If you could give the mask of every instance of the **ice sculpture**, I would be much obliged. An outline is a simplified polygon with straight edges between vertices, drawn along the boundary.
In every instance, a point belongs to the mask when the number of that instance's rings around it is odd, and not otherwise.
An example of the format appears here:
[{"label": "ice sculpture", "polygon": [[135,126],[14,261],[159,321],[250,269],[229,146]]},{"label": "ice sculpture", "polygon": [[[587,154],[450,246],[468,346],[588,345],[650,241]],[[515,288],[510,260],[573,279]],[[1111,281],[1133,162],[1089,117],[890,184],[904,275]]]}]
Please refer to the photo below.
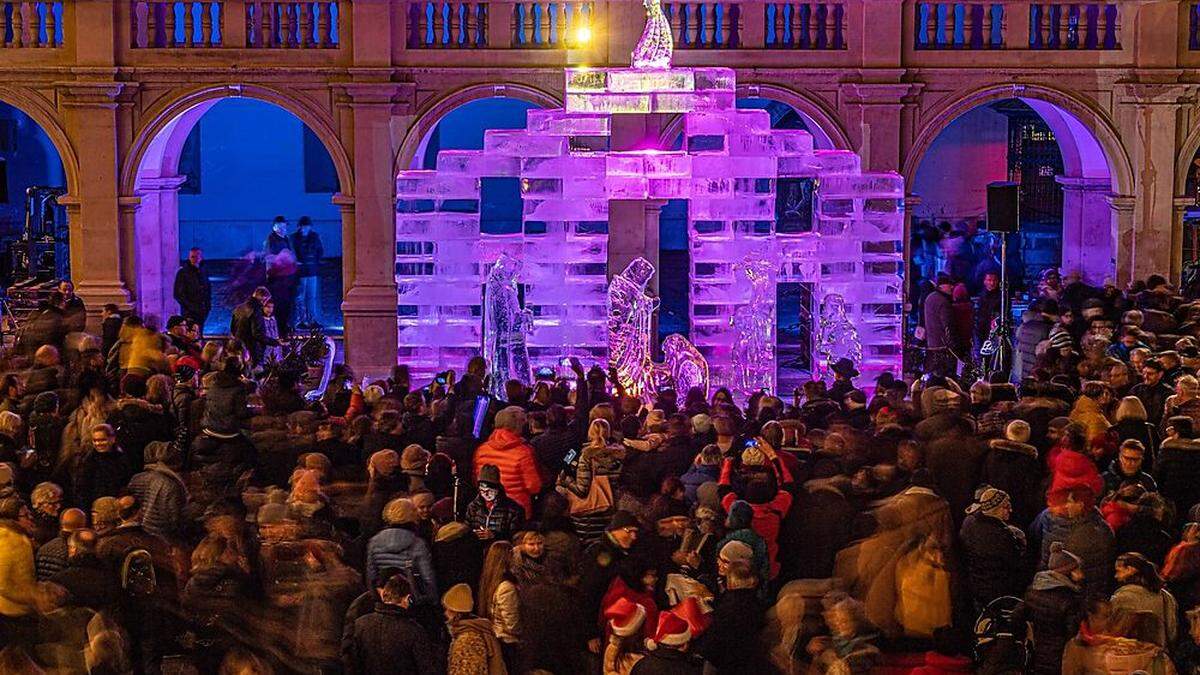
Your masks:
[{"label": "ice sculpture", "polygon": [[[771,129],[769,112],[736,108],[737,81],[733,69],[670,67],[670,27],[657,0],[647,1],[648,24],[631,68],[570,68],[565,71],[565,107],[529,111],[525,129],[486,131],[482,150],[444,150],[438,154],[436,171],[403,171],[397,178],[395,275],[398,291],[398,359],[409,365],[415,379],[463,365],[479,352],[486,330],[480,320],[481,290],[491,266],[503,252],[521,261],[522,301],[536,316],[524,337],[533,366],[555,365],[569,355],[594,363],[612,359],[626,364],[630,384],[645,395],[662,381],[682,388],[699,379],[699,358],[706,362],[710,384],[750,391],[772,381],[778,391],[788,391],[820,369],[820,361],[851,354],[865,381],[884,371],[898,372],[903,340],[904,182],[896,173],[862,173],[859,157],[849,150],[815,150],[808,131]],[[609,205],[615,200],[687,200],[689,253],[689,345],[668,339],[678,350],[662,364],[651,363],[650,315],[654,303],[641,289],[620,306],[622,340],[610,344],[610,296]],[[684,151],[609,150],[616,115],[680,115]],[[520,228],[491,228],[486,221],[492,211],[479,206],[506,190],[519,195],[521,209],[504,222],[519,220]],[[770,280],[748,283],[732,262],[748,259],[770,262]],[[611,228],[615,249],[641,251],[639,243],[616,244],[624,229]],[[773,293],[785,301],[767,312]],[[838,314],[823,319],[820,306]]]},{"label": "ice sculpture", "polygon": [[632,54],[632,67],[637,70],[658,70],[670,68],[673,51],[673,40],[670,23],[664,13],[659,0],[644,0],[643,4],[646,10],[646,23],[642,34]]},{"label": "ice sculpture", "polygon": [[655,367],[651,358],[651,324],[653,315],[660,302],[646,293],[646,287],[655,271],[653,265],[644,258],[638,257],[629,263],[624,271],[614,276],[609,284],[607,305],[608,309],[608,332],[609,366],[615,369],[620,382],[628,394],[648,400],[656,388]]},{"label": "ice sculpture", "polygon": [[815,350],[818,357],[817,370],[823,378],[833,363],[842,358],[848,358],[857,366],[863,362],[863,349],[858,330],[848,316],[846,302],[842,294],[830,293],[823,298],[821,314],[817,325]]},{"label": "ice sculpture", "polygon": [[516,380],[528,385],[532,384],[531,370],[526,338],[533,328],[532,312],[520,307],[517,280],[522,268],[522,261],[503,252],[489,270],[484,288],[483,335],[483,356],[487,364],[489,393],[503,401],[506,397],[505,385],[510,380]]},{"label": "ice sculpture", "polygon": [[664,360],[663,368],[670,382],[660,382],[659,386],[671,386],[681,397],[694,387],[704,392],[706,399],[709,391],[709,371],[707,362],[697,349],[684,337],[676,333],[665,337],[662,344]]},{"label": "ice sculpture", "polygon": [[750,295],[747,303],[737,307],[730,318],[730,324],[734,331],[734,340],[732,349],[733,383],[735,390],[747,396],[754,391],[765,388],[769,392],[775,392],[776,364],[775,354],[776,312],[776,292],[772,278],[775,265],[771,260],[761,257],[748,256],[736,267],[750,284]]}]

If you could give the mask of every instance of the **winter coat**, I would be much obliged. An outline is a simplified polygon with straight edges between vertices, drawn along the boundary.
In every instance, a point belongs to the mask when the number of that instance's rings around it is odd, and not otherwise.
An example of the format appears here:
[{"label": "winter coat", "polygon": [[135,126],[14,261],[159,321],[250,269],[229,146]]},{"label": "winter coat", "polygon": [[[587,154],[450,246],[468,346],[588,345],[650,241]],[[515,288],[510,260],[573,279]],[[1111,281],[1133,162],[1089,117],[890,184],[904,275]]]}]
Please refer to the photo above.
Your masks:
[{"label": "winter coat", "polygon": [[723,675],[766,673],[772,672],[765,650],[760,647],[759,637],[765,625],[765,610],[755,589],[736,589],[725,591],[716,599],[707,629],[688,650],[701,656]]},{"label": "winter coat", "polygon": [[1026,548],[1024,537],[1001,520],[979,513],[968,515],[960,530],[960,540],[965,559],[968,587],[976,607],[981,607],[1000,596],[1020,596],[1025,587],[1024,559]]},{"label": "winter coat", "polygon": [[1015,333],[1016,351],[1012,376],[1013,381],[1019,383],[1023,377],[1028,376],[1033,372],[1037,359],[1037,348],[1040,343],[1048,338],[1050,331],[1054,324],[1040,312],[1029,310],[1022,317],[1022,322]]},{"label": "winter coat", "polygon": [[1038,569],[1047,569],[1052,544],[1058,540],[1068,550],[1081,558],[1085,575],[1084,590],[1089,594],[1101,593],[1106,594],[1111,585],[1112,568],[1115,557],[1115,545],[1113,532],[1097,510],[1093,509],[1074,519],[1053,515],[1048,508],[1036,518],[1030,529],[1031,538],[1030,545],[1039,547],[1040,554]]},{"label": "winter coat", "polygon": [[67,546],[68,535],[60,535],[44,544],[37,549],[35,560],[36,575],[38,582],[47,581],[60,571],[66,567],[68,551]]},{"label": "winter coat", "polygon": [[952,581],[945,552],[927,541],[898,557],[895,567],[895,619],[905,637],[930,638],[936,629],[950,624],[952,615]]},{"label": "winter coat", "polygon": [[478,496],[468,504],[465,514],[465,520],[472,530],[490,530],[494,535],[496,540],[508,540],[518,531],[525,520],[525,513],[521,506],[505,495],[501,486],[500,492],[495,501],[489,506],[484,500],[482,496]]},{"label": "winter coat", "polygon": [[493,630],[496,638],[503,643],[516,644],[520,635],[519,604],[519,598],[516,584],[509,580],[505,579],[498,584],[494,592],[490,607]]},{"label": "winter coat", "polygon": [[391,567],[402,571],[408,575],[413,587],[414,596],[419,600],[432,601],[436,599],[437,584],[431,555],[427,543],[410,530],[399,527],[388,527],[373,536],[368,542],[366,562],[366,581],[368,587],[374,587],[376,579],[382,570]]},{"label": "winter coat", "polygon": [[251,415],[248,405],[246,388],[240,379],[222,372],[215,372],[204,375],[203,382],[205,389],[204,398],[204,409],[201,420],[201,427],[218,435],[231,436],[240,433],[244,421],[249,419]]},{"label": "winter coat", "polygon": [[1156,592],[1136,584],[1126,584],[1119,587],[1113,594],[1111,600],[1113,609],[1123,609],[1131,612],[1142,611],[1154,614],[1160,621],[1160,629],[1156,641],[1159,646],[1168,647],[1174,644],[1178,631],[1178,605],[1173,595],[1164,588]]},{"label": "winter coat", "polygon": [[1096,401],[1086,396],[1082,396],[1077,399],[1068,419],[1084,426],[1086,437],[1090,442],[1106,433],[1111,425]]},{"label": "winter coat", "polygon": [[786,579],[828,578],[832,576],[837,553],[848,545],[852,538],[852,526],[858,512],[837,483],[826,480],[813,480],[805,483],[796,503],[782,523],[780,549],[782,573]]},{"label": "winter coat", "polygon": [[1157,483],[1149,473],[1139,470],[1136,474],[1130,475],[1124,474],[1121,468],[1119,458],[1114,458],[1110,463],[1108,469],[1101,476],[1104,483],[1105,494],[1114,492],[1124,484],[1136,484],[1141,486],[1148,492],[1158,492]]},{"label": "winter coat", "polygon": [[992,321],[1002,312],[1002,296],[999,289],[992,291],[983,290],[977,298],[977,306],[975,317],[974,335],[976,344],[982,345],[990,334]]},{"label": "winter coat", "polygon": [[295,255],[298,268],[298,276],[303,277],[319,276],[320,270],[320,263],[323,257],[323,247],[320,237],[315,230],[310,230],[306,236],[298,231],[290,235],[290,244]]},{"label": "winter coat", "polygon": [[1178,513],[1186,513],[1192,506],[1200,501],[1200,440],[1177,438],[1169,438],[1161,444],[1156,462],[1155,470],[1161,495],[1173,503]]},{"label": "winter coat", "polygon": [[108,422],[115,430],[118,443],[126,453],[135,469],[140,470],[146,445],[153,441],[171,441],[175,433],[175,421],[158,406],[137,398],[123,397],[117,400],[115,408],[109,415]]},{"label": "winter coat", "polygon": [[80,605],[99,611],[113,607],[121,598],[121,589],[114,570],[93,554],[83,554],[69,559],[66,567],[51,578],[51,582],[66,588],[73,604]]},{"label": "winter coat", "polygon": [[252,297],[234,309],[231,316],[230,335],[238,339],[250,353],[255,364],[261,363],[266,346],[272,344],[266,333],[262,303]]},{"label": "winter coat", "polygon": [[1036,639],[1028,673],[1035,675],[1058,675],[1062,670],[1063,651],[1067,643],[1076,633],[1083,611],[1083,595],[1080,588],[1063,575],[1055,572],[1045,571],[1038,573],[1024,596],[1029,619]]},{"label": "winter coat", "polygon": [[953,321],[952,300],[949,295],[938,290],[931,293],[924,299],[924,323],[927,347],[932,350],[952,348],[956,345]]},{"label": "winter coat", "polygon": [[451,638],[447,671],[448,675],[506,675],[506,669],[499,642],[494,636],[491,622],[486,619],[473,616],[468,616],[457,619],[448,625]]},{"label": "winter coat", "polygon": [[188,493],[182,478],[171,469],[161,464],[152,464],[144,471],[133,476],[128,483],[129,491],[136,496],[142,510],[142,525],[149,532],[169,539],[179,532],[184,522],[184,512],[188,499]]},{"label": "winter coat", "polygon": [[1140,399],[1146,409],[1148,421],[1152,424],[1157,425],[1163,420],[1166,400],[1174,395],[1173,389],[1161,379],[1156,385],[1149,385],[1143,382],[1136,385],[1130,390],[1130,394]]},{"label": "winter coat", "polygon": [[92,450],[85,455],[74,475],[74,491],[77,501],[86,512],[90,512],[91,505],[97,498],[105,496],[117,496],[124,490],[133,473],[127,457],[120,448],[114,447],[108,452],[102,453]]},{"label": "winter coat", "polygon": [[36,585],[34,552],[31,540],[24,533],[20,525],[10,520],[0,520],[0,616],[9,617],[28,616],[35,611],[35,597]]},{"label": "winter coat", "polygon": [[989,441],[980,476],[980,482],[1005,491],[1011,499],[1013,511],[1012,521],[1023,528],[1028,526],[1042,509],[1045,501],[1041,486],[1043,470],[1035,446],[1002,439],[994,439]]},{"label": "winter coat", "polygon": [[607,533],[584,551],[581,562],[578,568],[580,576],[579,589],[579,605],[573,611],[582,611],[589,636],[597,635],[597,625],[593,618],[598,616],[602,608],[602,601],[613,579],[629,565],[630,555],[628,551],[619,547]]},{"label": "winter coat", "polygon": [[538,466],[543,470],[543,482],[552,481],[560,470],[567,467],[563,461],[568,451],[579,446],[577,436],[572,429],[566,426],[554,428],[549,428],[529,440],[529,444],[533,449]]},{"label": "winter coat", "polygon": [[1115,531],[1115,541],[1117,553],[1135,552],[1140,553],[1160,567],[1175,541],[1175,537],[1163,527],[1162,523],[1157,520],[1152,513],[1139,509],[1124,525]]},{"label": "winter coat", "polygon": [[660,647],[650,651],[631,669],[631,675],[700,675],[704,672],[703,663],[693,657],[690,652],[682,652],[672,648]]},{"label": "winter coat", "polygon": [[498,467],[502,484],[508,497],[522,506],[527,519],[532,517],[532,497],[541,491],[542,483],[533,450],[522,437],[507,429],[495,429],[487,440],[475,452],[473,463],[475,480],[478,480],[480,469],[485,465],[493,465]]},{"label": "winter coat", "polygon": [[[1194,429],[1200,428],[1200,398],[1193,398],[1179,404],[1177,395],[1172,395],[1165,402],[1160,428],[1165,427],[1167,419],[1174,416],[1185,416],[1192,419]],[[1147,448],[1152,447],[1147,444]]]},{"label": "winter coat", "polygon": [[680,478],[685,490],[685,499],[690,506],[695,506],[698,500],[697,491],[700,486],[707,482],[716,482],[719,478],[721,466],[717,464],[708,465],[702,464],[693,464]]},{"label": "winter coat", "polygon": [[211,283],[202,262],[199,267],[185,260],[181,265],[175,276],[173,291],[173,296],[180,307],[181,315],[198,321],[203,321],[211,311],[212,298]]},{"label": "winter coat", "polygon": [[440,672],[441,666],[436,643],[428,633],[404,609],[397,606],[377,603],[374,611],[355,620],[347,638],[349,644],[343,645],[343,665],[346,675],[422,675]]},{"label": "winter coat", "polygon": [[[753,514],[750,527],[763,539],[767,549],[770,574],[769,579],[773,579],[777,577],[780,571],[778,542],[780,529],[783,518],[787,515],[792,503],[792,495],[785,491],[779,490],[771,501],[764,503],[749,503]],[[723,509],[728,512],[734,501],[739,499],[738,495],[732,492],[723,496],[721,504]]]},{"label": "winter coat", "polygon": [[975,488],[979,483],[979,477],[983,464],[985,448],[981,441],[971,435],[952,433],[935,438],[926,448],[926,465],[932,474],[936,492],[948,502],[951,516],[956,524],[960,524],[965,517],[965,508],[973,502]]}]

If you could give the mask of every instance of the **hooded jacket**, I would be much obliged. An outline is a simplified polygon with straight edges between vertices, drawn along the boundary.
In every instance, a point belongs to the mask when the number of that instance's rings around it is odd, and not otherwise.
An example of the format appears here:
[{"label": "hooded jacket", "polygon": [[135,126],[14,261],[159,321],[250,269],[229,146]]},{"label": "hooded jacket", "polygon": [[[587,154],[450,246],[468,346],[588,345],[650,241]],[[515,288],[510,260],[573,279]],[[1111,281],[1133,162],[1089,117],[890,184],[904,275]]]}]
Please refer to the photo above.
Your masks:
[{"label": "hooded jacket", "polygon": [[1037,574],[1025,595],[1025,602],[1036,639],[1029,672],[1038,675],[1058,675],[1062,669],[1062,654],[1067,643],[1075,634],[1081,621],[1083,596],[1082,589],[1063,574],[1047,570]]},{"label": "hooded jacket", "polygon": [[507,539],[517,532],[525,520],[525,513],[522,506],[507,496],[503,485],[499,485],[497,497],[490,507],[481,495],[477,495],[466,507],[465,516],[466,521],[472,530],[487,530],[492,532],[497,540]]},{"label": "hooded jacket", "polygon": [[509,498],[522,506],[527,519],[532,517],[532,497],[541,491],[542,482],[533,450],[522,437],[507,429],[497,428],[491,435],[475,452],[473,464],[475,481],[478,480],[480,469],[485,465],[493,465],[499,468],[502,485]]},{"label": "hooded jacket", "polygon": [[1106,592],[1111,586],[1112,565],[1115,558],[1114,534],[1097,509],[1093,508],[1075,519],[1053,515],[1048,508],[1036,518],[1030,529],[1031,545],[1036,541],[1040,547],[1039,569],[1047,569],[1052,545],[1056,541],[1062,542],[1064,548],[1081,558],[1085,575],[1084,587],[1089,593]]},{"label": "hooded jacket", "polygon": [[1043,471],[1036,448],[1031,445],[1003,439],[994,439],[989,442],[980,477],[980,482],[1002,490],[1010,496],[1013,509],[1013,522],[1026,528],[1042,509],[1044,502],[1041,486]]},{"label": "hooded jacket", "polygon": [[245,387],[239,379],[222,371],[206,374],[203,379],[204,389],[204,407],[201,423],[202,428],[217,435],[232,436],[241,432],[242,422],[251,416],[247,403],[247,395]]}]

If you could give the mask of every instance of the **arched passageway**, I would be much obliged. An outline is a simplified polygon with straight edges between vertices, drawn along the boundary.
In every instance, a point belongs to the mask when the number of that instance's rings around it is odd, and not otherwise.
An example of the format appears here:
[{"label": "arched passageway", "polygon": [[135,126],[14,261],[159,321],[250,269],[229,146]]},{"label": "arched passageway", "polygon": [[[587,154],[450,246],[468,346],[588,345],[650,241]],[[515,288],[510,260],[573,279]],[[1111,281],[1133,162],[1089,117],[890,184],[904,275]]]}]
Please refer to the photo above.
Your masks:
[{"label": "arched passageway", "polygon": [[57,204],[57,198],[67,193],[67,178],[63,160],[48,133],[34,118],[18,107],[0,101],[0,282],[6,289],[17,283],[18,289],[33,285],[37,286],[70,277],[69,243],[68,226],[65,210]]},{"label": "arched passageway", "polygon": [[912,266],[910,278],[915,287],[943,270],[976,288],[987,269],[998,269],[999,239],[986,232],[988,183],[1007,180],[1020,183],[1020,234],[1010,236],[1010,277],[1017,290],[1034,286],[1038,272],[1054,266],[1066,273],[1079,273],[1093,285],[1115,279],[1118,253],[1118,215],[1111,205],[1111,196],[1128,190],[1128,171],[1113,139],[1105,138],[1062,103],[1034,96],[1006,97],[994,94],[958,108],[948,108],[921,133],[904,167],[912,199],[910,245]]},{"label": "arched passageway", "polygon": [[[164,319],[180,310],[172,295],[174,275],[191,248],[202,249],[213,283],[213,310],[207,317],[205,333],[222,333],[228,329],[230,311],[256,284],[271,287],[280,323],[305,328],[313,322],[334,333],[342,330],[342,218],[331,197],[347,190],[348,163],[331,148],[328,130],[314,127],[279,100],[265,96],[238,96],[235,92],[209,97],[163,117],[134,156],[136,162],[125,176],[139,200],[134,217],[136,267],[132,284],[140,311]],[[301,217],[307,217],[323,248],[319,265],[298,265],[293,254],[300,244],[295,238]],[[276,216],[284,216],[289,255],[268,254],[266,242]]]}]

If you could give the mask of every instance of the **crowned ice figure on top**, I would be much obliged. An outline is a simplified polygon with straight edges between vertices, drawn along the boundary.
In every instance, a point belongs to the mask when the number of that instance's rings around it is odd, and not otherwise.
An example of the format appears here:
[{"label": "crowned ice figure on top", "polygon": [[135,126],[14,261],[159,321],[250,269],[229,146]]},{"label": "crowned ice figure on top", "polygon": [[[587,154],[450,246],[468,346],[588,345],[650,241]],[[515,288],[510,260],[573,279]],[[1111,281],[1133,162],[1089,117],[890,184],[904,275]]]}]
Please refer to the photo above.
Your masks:
[{"label": "crowned ice figure on top", "polygon": [[670,68],[673,50],[673,42],[670,23],[664,13],[659,0],[643,0],[647,16],[643,32],[632,54],[632,65],[634,69],[643,70],[665,69]]}]

